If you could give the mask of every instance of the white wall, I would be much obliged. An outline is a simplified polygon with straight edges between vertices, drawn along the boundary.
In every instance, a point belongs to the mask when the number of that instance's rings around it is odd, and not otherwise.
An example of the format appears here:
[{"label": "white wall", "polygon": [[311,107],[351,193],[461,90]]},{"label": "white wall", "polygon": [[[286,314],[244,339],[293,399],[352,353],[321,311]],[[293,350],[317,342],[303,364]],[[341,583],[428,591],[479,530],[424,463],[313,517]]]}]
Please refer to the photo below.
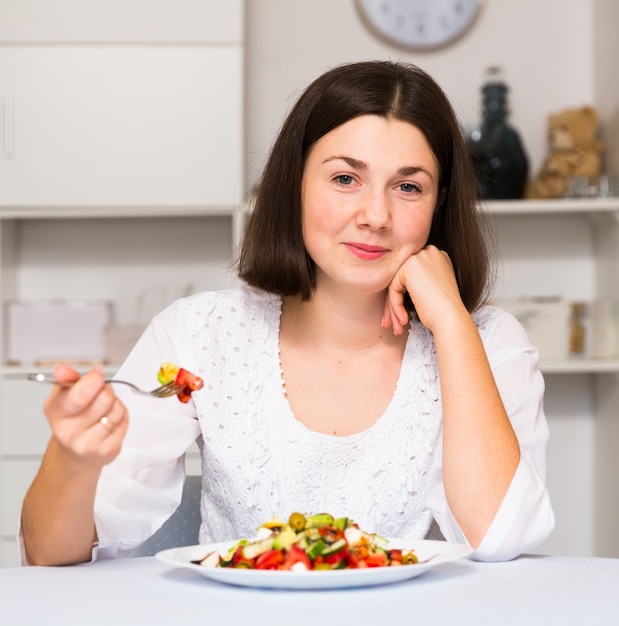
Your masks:
[{"label": "white wall", "polygon": [[619,81],[617,77],[617,25],[619,25],[619,3],[614,0],[595,0],[594,30],[596,35],[594,40],[595,62],[595,100],[602,122],[602,134],[607,147],[606,153],[608,171],[619,173]]},{"label": "white wall", "polygon": [[502,65],[510,89],[511,122],[520,132],[530,158],[532,170],[536,170],[545,154],[546,113],[594,101],[594,0],[487,0],[471,32],[452,46],[436,52],[408,54],[384,44],[367,31],[358,14],[353,0],[247,0],[246,19],[246,68],[247,128],[246,145],[248,156],[246,178],[249,189],[255,181],[264,157],[283,118],[297,94],[315,77],[330,66],[345,62],[368,59],[403,59],[417,64],[434,76],[450,97],[465,126],[477,123],[480,112],[480,86],[485,68],[491,65]]}]

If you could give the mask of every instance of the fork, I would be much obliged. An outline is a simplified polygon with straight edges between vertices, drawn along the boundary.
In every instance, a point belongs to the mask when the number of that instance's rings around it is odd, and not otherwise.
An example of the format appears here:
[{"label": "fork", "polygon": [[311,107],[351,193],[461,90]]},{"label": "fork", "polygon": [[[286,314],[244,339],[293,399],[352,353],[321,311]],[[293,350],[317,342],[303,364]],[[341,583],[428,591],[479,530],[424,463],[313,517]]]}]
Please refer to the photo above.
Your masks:
[{"label": "fork", "polygon": [[[177,394],[181,389],[181,387],[172,382],[166,384],[149,391],[140,388],[134,384],[125,380],[113,379],[105,379],[106,383],[127,385],[140,394],[152,396],[158,398],[163,398],[170,397]],[[31,373],[27,375],[27,379],[35,382],[55,384],[65,387],[70,387],[75,383],[71,382],[65,383],[58,381],[53,377],[40,373]]]}]

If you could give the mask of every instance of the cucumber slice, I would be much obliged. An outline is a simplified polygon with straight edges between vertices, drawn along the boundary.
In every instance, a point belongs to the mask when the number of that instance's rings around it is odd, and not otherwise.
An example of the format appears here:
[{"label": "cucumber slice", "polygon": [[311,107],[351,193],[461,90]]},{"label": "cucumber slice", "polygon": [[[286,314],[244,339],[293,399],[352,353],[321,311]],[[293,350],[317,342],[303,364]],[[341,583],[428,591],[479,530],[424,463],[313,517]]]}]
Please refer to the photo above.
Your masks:
[{"label": "cucumber slice", "polygon": [[269,538],[259,542],[245,546],[243,548],[243,557],[248,560],[251,560],[273,548],[273,539]]},{"label": "cucumber slice", "polygon": [[347,541],[343,538],[337,540],[331,544],[329,544],[322,550],[321,555],[324,556],[328,556],[336,553],[343,549],[347,546]]}]

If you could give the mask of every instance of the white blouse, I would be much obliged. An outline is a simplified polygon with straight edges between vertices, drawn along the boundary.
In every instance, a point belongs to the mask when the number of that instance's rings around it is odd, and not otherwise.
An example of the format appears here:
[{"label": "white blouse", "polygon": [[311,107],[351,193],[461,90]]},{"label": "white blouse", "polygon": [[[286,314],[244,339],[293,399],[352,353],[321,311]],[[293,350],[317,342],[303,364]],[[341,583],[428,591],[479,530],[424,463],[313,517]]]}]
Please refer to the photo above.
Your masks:
[{"label": "white blouse", "polygon": [[[291,512],[326,512],[355,519],[363,529],[389,537],[424,538],[434,517],[447,541],[467,542],[448,507],[442,483],[441,462],[441,400],[437,361],[431,333],[418,322],[412,322],[397,387],[385,413],[367,430],[344,438],[311,431],[296,419],[286,399],[279,358],[280,297],[244,286],[229,291],[201,293],[178,301],[155,317],[117,375],[147,388],[156,386],[155,374],[161,362],[172,361],[204,378],[205,386],[185,405],[175,397],[164,400],[144,397],[117,386],[117,392],[131,413],[129,430],[119,458],[104,468],[98,487],[94,513],[100,543],[93,548],[93,559],[125,555],[155,532],[175,510],[180,501],[184,477],[184,453],[198,439],[202,457],[201,543],[253,536],[257,527],[272,516],[286,519]],[[554,519],[545,483],[546,453],[549,434],[543,411],[544,382],[537,367],[538,355],[515,318],[500,309],[486,305],[474,314],[501,396],[520,443],[521,462],[494,521],[473,557],[482,560],[507,560],[538,545],[553,529]]]}]

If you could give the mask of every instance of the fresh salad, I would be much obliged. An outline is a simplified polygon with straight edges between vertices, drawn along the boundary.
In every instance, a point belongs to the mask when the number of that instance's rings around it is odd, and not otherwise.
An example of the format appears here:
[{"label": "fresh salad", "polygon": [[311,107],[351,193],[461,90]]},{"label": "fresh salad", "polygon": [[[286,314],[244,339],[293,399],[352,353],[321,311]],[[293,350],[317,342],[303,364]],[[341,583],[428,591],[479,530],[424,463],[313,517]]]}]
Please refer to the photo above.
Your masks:
[{"label": "fresh salad", "polygon": [[161,365],[157,375],[158,382],[162,385],[173,383],[180,388],[176,395],[181,402],[187,403],[191,397],[191,392],[201,389],[204,385],[203,380],[199,377],[185,369],[184,369],[173,363],[166,362]]},{"label": "fresh salad", "polygon": [[388,541],[378,535],[362,531],[355,522],[346,517],[335,518],[327,513],[306,516],[295,511],[286,523],[274,518],[263,524],[252,541],[243,539],[234,544],[224,556],[215,551],[193,562],[208,567],[219,567],[264,570],[331,570],[406,565],[418,563],[418,559],[412,550],[387,549]]}]

